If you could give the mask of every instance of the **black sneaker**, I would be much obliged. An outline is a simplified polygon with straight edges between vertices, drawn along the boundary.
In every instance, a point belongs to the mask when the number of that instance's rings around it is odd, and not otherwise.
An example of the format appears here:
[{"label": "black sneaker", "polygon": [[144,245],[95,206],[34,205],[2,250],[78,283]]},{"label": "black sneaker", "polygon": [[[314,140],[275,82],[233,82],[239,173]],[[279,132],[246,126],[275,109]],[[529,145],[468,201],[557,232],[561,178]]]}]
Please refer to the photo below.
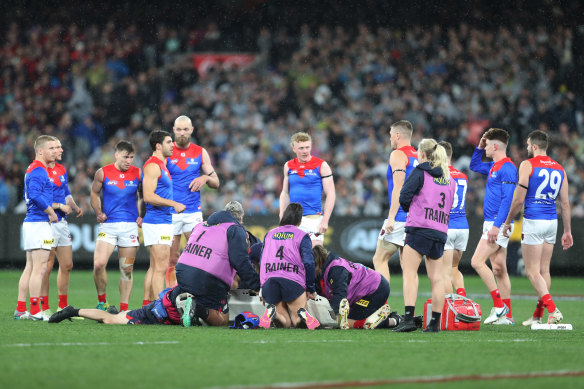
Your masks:
[{"label": "black sneaker", "polygon": [[76,310],[73,306],[69,305],[67,306],[61,310],[56,312],[49,318],[48,322],[51,323],[58,323],[66,319],[70,319],[72,317],[76,316]]},{"label": "black sneaker", "polygon": [[427,328],[422,330],[422,332],[431,333],[441,332],[440,331],[438,327],[439,326],[427,326]]},{"label": "black sneaker", "polygon": [[413,319],[407,320],[409,319],[404,319],[404,320],[400,322],[398,326],[395,327],[391,330],[394,332],[410,332],[415,331],[419,328],[415,324]]},{"label": "black sneaker", "polygon": [[416,328],[423,328],[424,321],[424,317],[422,316],[414,316],[413,320],[415,325],[418,327]]},{"label": "black sneaker", "polygon": [[110,313],[111,314],[118,314],[119,312],[115,305],[111,305],[107,308],[106,312]]}]

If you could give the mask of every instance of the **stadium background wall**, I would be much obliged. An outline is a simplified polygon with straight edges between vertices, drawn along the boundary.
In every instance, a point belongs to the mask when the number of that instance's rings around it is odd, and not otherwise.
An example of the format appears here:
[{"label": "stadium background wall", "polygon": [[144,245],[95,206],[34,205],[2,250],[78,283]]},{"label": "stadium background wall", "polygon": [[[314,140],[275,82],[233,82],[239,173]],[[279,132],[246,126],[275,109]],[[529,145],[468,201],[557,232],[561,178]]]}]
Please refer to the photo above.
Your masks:
[{"label": "stadium background wall", "polygon": [[[341,217],[334,217],[331,222],[326,236],[325,245],[328,249],[336,252],[343,257],[371,266],[379,231],[383,220],[376,218]],[[0,216],[0,267],[24,267],[25,259],[21,244],[21,229],[24,216],[20,215]],[[556,244],[551,266],[552,275],[584,276],[584,268],[583,253],[579,243],[584,242],[584,219],[573,219],[572,228],[575,245],[567,251],[562,251],[560,243]],[[93,260],[93,251],[97,234],[97,225],[93,216],[88,216],[78,219],[70,218],[69,225],[73,239],[74,261],[76,268],[88,268],[92,266]],[[470,265],[470,259],[480,235],[482,223],[482,218],[469,216],[469,224],[477,227],[471,228],[468,246],[461,261],[461,270],[474,273]],[[266,216],[245,216],[245,227],[261,240],[268,230],[276,226],[276,221],[274,217]],[[140,268],[146,268],[149,262],[148,250],[142,244],[138,250],[136,266]],[[520,247],[519,242],[515,242],[509,247],[508,263],[513,262],[510,258]],[[399,271],[399,261],[394,257],[390,262],[391,271]],[[558,231],[558,242],[561,237],[563,228],[560,221]],[[117,261],[111,259],[109,266],[117,268]]]}]

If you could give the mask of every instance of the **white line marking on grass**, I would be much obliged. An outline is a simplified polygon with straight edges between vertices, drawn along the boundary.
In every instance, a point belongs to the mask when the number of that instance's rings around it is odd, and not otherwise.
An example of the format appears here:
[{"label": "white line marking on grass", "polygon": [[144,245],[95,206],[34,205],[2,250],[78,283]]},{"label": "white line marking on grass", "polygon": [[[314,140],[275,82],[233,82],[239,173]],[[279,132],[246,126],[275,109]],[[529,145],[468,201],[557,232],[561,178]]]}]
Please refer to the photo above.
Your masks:
[{"label": "white line marking on grass", "polygon": [[438,376],[426,376],[408,377],[389,379],[343,381],[305,382],[294,383],[290,382],[281,382],[268,385],[215,387],[211,388],[238,389],[264,389],[291,388],[295,389],[314,388],[334,388],[374,386],[404,384],[428,384],[449,382],[468,381],[500,380],[517,379],[528,379],[548,377],[577,377],[584,376],[584,371],[576,371],[560,370],[558,371],[546,371],[523,373],[482,374]]},{"label": "white line marking on grass", "polygon": [[256,344],[270,344],[291,343],[345,343],[356,342],[355,340],[351,340],[347,339],[348,340],[337,339],[339,340],[268,340],[248,341],[244,341],[239,343]]},{"label": "white line marking on grass", "polygon": [[137,345],[155,345],[174,344],[178,344],[178,341],[139,341],[137,342],[125,343],[95,342],[75,342],[53,343],[25,343],[5,344],[1,347],[53,347],[88,346],[103,346],[118,345],[122,346]]}]

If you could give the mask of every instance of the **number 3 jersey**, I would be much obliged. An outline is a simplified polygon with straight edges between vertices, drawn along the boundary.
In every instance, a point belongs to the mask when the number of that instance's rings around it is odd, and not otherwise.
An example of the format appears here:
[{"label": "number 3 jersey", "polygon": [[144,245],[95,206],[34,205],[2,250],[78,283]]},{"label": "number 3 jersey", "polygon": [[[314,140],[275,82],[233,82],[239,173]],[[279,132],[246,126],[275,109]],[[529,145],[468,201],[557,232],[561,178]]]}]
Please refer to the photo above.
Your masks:
[{"label": "number 3 jersey", "polygon": [[532,172],[529,179],[528,189],[526,194],[524,216],[526,219],[539,220],[557,220],[556,199],[559,194],[564,178],[564,170],[561,165],[547,156],[538,156],[528,160],[532,166]]},{"label": "number 3 jersey", "polygon": [[463,173],[451,166],[449,168],[451,178],[456,182],[456,189],[453,204],[450,212],[449,223],[449,229],[468,229],[469,227],[466,215],[465,205],[466,195],[468,187],[468,180],[467,175]]}]

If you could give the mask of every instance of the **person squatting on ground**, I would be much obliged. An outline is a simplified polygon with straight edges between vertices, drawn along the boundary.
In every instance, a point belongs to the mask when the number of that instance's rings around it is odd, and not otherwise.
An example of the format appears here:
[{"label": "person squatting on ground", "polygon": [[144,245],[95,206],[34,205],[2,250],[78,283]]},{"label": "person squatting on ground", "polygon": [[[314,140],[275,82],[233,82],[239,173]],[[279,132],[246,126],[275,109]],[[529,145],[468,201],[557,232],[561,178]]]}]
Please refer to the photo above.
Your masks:
[{"label": "person squatting on ground", "polygon": [[358,329],[391,328],[396,326],[400,319],[396,312],[391,312],[390,307],[387,303],[390,292],[389,282],[377,272],[361,264],[350,261],[340,257],[334,253],[328,251],[322,246],[318,245],[313,248],[313,252],[315,260],[315,271],[317,282],[323,280],[323,294],[328,299],[331,306],[338,319],[339,327],[343,329],[354,328]]},{"label": "person squatting on ground", "polygon": [[[284,166],[284,176],[282,190],[280,197],[280,211],[279,216],[281,220],[286,208],[293,201],[303,206],[303,217],[299,228],[309,234],[312,245],[323,244],[325,234],[335,203],[336,195],[332,171],[327,162],[311,155],[312,139],[310,135],[304,132],[296,132],[291,138],[291,147],[297,158],[287,161]],[[323,193],[326,198],[323,211],[322,200]]]},{"label": "person squatting on ground", "polygon": [[144,245],[150,248],[150,266],[146,274],[144,285],[144,298],[143,305],[147,305],[164,289],[166,272],[168,268],[170,257],[170,248],[172,244],[173,229],[172,220],[172,210],[179,214],[185,210],[185,205],[173,200],[173,188],[171,175],[167,168],[167,158],[172,156],[173,146],[171,135],[165,131],[154,131],[150,133],[149,141],[153,154],[144,164],[143,173],[143,197],[146,204],[146,213],[143,220],[143,227]]},{"label": "person squatting on ground", "polygon": [[[132,165],[135,153],[134,147],[130,142],[122,140],[116,144],[114,154],[115,162],[101,168],[96,171],[91,190],[91,204],[99,224],[97,238],[94,253],[94,263],[93,276],[98,298],[97,309],[107,310],[110,306],[107,300],[107,276],[106,267],[112,253],[117,246],[118,250],[120,277],[119,287],[120,299],[120,311],[127,311],[133,283],[133,266],[139,245],[138,228],[142,226],[143,215],[144,211],[141,193],[141,169]],[[100,198],[100,192],[103,197],[103,204]]]},{"label": "person squatting on ground", "polygon": [[401,207],[399,203],[399,197],[402,186],[418,163],[416,148],[411,146],[411,139],[413,128],[409,121],[402,120],[392,124],[390,128],[390,139],[392,151],[390,155],[387,172],[389,207],[388,216],[385,220],[378,238],[376,249],[373,259],[374,268],[389,282],[390,276],[388,264],[392,255],[399,250],[400,262],[404,245],[405,233],[404,228],[407,214]]},{"label": "person squatting on ground", "polygon": [[160,293],[159,298],[144,307],[134,310],[118,312],[114,312],[104,311],[100,309],[77,309],[72,306],[68,306],[62,310],[55,313],[48,319],[49,323],[58,323],[64,320],[78,317],[90,319],[106,324],[136,324],[149,325],[153,324],[168,325],[181,325],[184,314],[184,305],[188,294],[180,293],[178,287],[165,289]]},{"label": "person squatting on ground", "polygon": [[[58,217],[54,210],[58,205],[53,202],[53,184],[50,180],[47,170],[49,164],[55,162],[57,155],[57,143],[54,137],[46,135],[41,135],[34,142],[35,159],[27,168],[24,181],[24,198],[27,206],[27,210],[23,225],[23,243],[26,254],[26,265],[19,280],[17,305],[14,315],[14,319],[25,319],[38,320],[49,319],[42,315],[39,301],[41,290],[41,286],[51,248],[54,241],[51,223],[57,223]],[[26,300],[28,294],[30,298],[30,312],[27,311]]]},{"label": "person squatting on ground", "polygon": [[307,311],[307,298],[314,299],[315,287],[314,259],[312,251],[312,244],[309,234],[299,228],[303,217],[303,206],[295,202],[288,204],[283,214],[278,227],[273,229],[266,234],[260,265],[260,278],[262,289],[262,298],[267,304],[266,309],[258,325],[269,330],[273,322],[276,327],[306,327],[311,330],[317,328],[320,324],[317,319],[311,316]]},{"label": "person squatting on ground", "polygon": [[173,287],[176,283],[176,275],[175,268],[180,252],[181,235],[184,234],[185,240],[189,239],[191,232],[195,225],[203,221],[200,190],[206,185],[210,188],[218,189],[219,185],[219,179],[213,168],[209,155],[205,148],[191,142],[191,136],[194,129],[190,118],[184,115],[179,117],[174,121],[173,131],[175,139],[172,155],[167,161],[167,167],[172,179],[173,195],[173,200],[185,205],[185,211],[179,214],[173,208],[172,212],[173,238],[170,254],[169,266],[166,272],[166,287]]},{"label": "person squatting on ground", "polygon": [[[506,150],[509,139],[508,131],[496,128],[492,128],[484,133],[471,158],[470,169],[487,176],[487,181],[483,207],[484,218],[483,233],[471,260],[471,264],[487,287],[492,298],[494,306],[484,322],[485,324],[508,325],[514,324],[511,309],[511,285],[506,265],[507,249],[509,238],[504,236],[500,228],[505,221],[509,212],[518,175],[517,169],[511,160],[506,154]],[[482,162],[483,155],[494,160],[491,162]],[[490,259],[492,270],[485,263]]]},{"label": "person squatting on ground", "polygon": [[408,214],[405,226],[406,237],[402,260],[403,286],[405,313],[404,321],[391,331],[398,332],[407,332],[416,330],[417,326],[414,320],[414,314],[418,290],[418,283],[417,272],[423,256],[426,256],[426,270],[432,286],[432,317],[424,332],[438,332],[442,309],[444,305],[445,295],[442,258],[447,236],[449,217],[455,194],[456,185],[450,174],[448,167],[448,160],[445,149],[432,139],[423,139],[418,146],[418,156],[420,164],[416,167],[404,184],[400,194],[399,201],[401,206]]},{"label": "person squatting on ground", "polygon": [[465,205],[468,186],[468,179],[467,175],[454,168],[451,163],[452,153],[452,147],[449,142],[443,141],[438,143],[445,149],[448,158],[449,170],[451,178],[456,184],[456,190],[452,207],[449,217],[449,223],[443,258],[443,271],[445,283],[445,293],[455,293],[466,297],[466,292],[464,288],[464,278],[458,267],[461,257],[467,246],[469,234],[469,227],[466,215]]},{"label": "person squatting on ground", "polygon": [[62,160],[63,149],[60,141],[55,138],[57,149],[56,161],[49,163],[47,170],[54,189],[53,198],[53,205],[57,205],[55,211],[60,221],[51,224],[54,240],[47,263],[47,269],[43,278],[40,300],[42,310],[44,315],[50,317],[53,313],[50,308],[49,302],[50,274],[53,268],[56,256],[58,260],[59,266],[57,278],[58,302],[58,309],[62,309],[68,305],[68,293],[69,289],[70,273],[73,267],[73,261],[72,238],[67,221],[67,215],[73,211],[75,211],[77,219],[83,216],[83,211],[75,202],[68,187],[68,176],[66,168],[62,165],[56,162]]},{"label": "person squatting on ground", "polygon": [[551,281],[549,269],[557,234],[557,213],[556,202],[559,195],[564,232],[561,239],[562,246],[565,251],[573,245],[573,240],[571,232],[571,223],[569,197],[569,186],[567,176],[562,166],[547,156],[548,137],[545,132],[537,130],[529,134],[527,141],[528,160],[522,162],[519,168],[519,177],[512,204],[508,215],[503,226],[503,233],[508,237],[511,229],[510,225],[511,221],[524,205],[524,216],[522,226],[521,244],[526,273],[539,298],[536,309],[531,318],[523,322],[524,326],[529,326],[533,323],[541,323],[544,306],[548,311],[548,324],[556,324],[562,321],[563,315],[556,306],[549,292]]},{"label": "person squatting on ground", "polygon": [[206,222],[196,225],[178,261],[176,268],[178,287],[181,293],[188,293],[193,296],[186,299],[183,320],[183,326],[199,325],[201,320],[205,324],[213,326],[227,326],[229,316],[228,293],[233,283],[236,271],[242,281],[257,293],[260,287],[259,277],[249,260],[249,246],[246,231],[242,224],[244,213],[242,205],[236,201],[231,201],[225,206],[225,210],[213,213]]}]

